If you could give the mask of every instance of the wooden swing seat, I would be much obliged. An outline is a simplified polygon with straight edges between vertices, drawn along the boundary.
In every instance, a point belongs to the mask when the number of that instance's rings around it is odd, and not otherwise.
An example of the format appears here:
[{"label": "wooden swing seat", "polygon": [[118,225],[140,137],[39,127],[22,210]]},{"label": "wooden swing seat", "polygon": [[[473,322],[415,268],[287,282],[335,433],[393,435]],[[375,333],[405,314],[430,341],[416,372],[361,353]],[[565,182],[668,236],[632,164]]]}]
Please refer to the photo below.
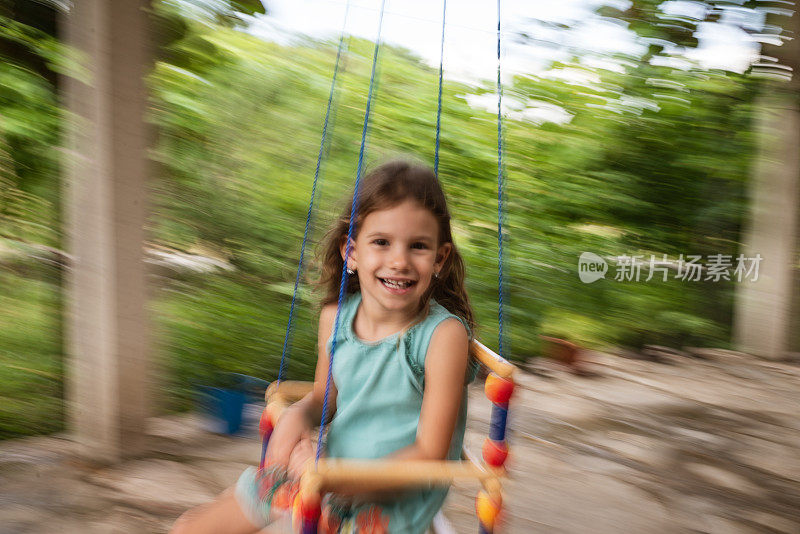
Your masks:
[{"label": "wooden swing seat", "polygon": [[[425,460],[355,460],[332,458],[321,458],[317,463],[310,459],[300,482],[301,488],[320,495],[340,484],[362,483],[385,490],[404,489],[429,485],[448,485],[457,480],[478,480],[486,492],[498,502],[502,501],[500,477],[505,476],[505,467],[487,465],[464,447],[461,460],[449,461]],[[271,384],[266,392],[267,411],[274,421],[278,421],[282,413],[288,406],[304,397],[313,390],[314,382],[282,381]],[[516,367],[474,339],[469,346],[471,355],[498,377],[512,382]],[[440,511],[435,518],[430,530],[433,534],[447,534],[454,531]]]}]

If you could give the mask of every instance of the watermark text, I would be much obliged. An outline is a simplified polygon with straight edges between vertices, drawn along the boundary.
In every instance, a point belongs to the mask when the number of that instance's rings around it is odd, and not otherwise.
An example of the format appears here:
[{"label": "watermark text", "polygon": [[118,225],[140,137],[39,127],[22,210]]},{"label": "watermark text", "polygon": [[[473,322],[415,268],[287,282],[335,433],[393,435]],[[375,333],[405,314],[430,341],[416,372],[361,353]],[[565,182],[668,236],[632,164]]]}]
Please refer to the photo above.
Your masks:
[{"label": "watermark text", "polygon": [[578,276],[583,283],[591,283],[605,277],[612,270],[614,280],[620,282],[649,282],[654,279],[666,282],[669,278],[686,282],[718,282],[722,281],[755,282],[759,279],[759,266],[763,258],[759,253],[752,257],[741,254],[737,256],[723,254],[697,255],[688,254],[670,258],[667,254],[655,255],[625,255],[613,257],[603,257],[590,252],[582,252],[578,262]]}]

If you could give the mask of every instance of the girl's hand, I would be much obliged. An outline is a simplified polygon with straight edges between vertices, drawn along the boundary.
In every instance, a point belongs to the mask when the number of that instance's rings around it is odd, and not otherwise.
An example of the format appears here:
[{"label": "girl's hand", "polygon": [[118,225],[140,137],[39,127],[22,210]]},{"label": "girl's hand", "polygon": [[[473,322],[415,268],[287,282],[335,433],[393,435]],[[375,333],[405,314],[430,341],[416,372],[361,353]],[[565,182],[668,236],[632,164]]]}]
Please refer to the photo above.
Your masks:
[{"label": "girl's hand", "polygon": [[299,441],[292,451],[289,459],[288,468],[288,473],[290,478],[297,480],[303,475],[307,463],[315,458],[316,445],[314,440],[308,435]]},{"label": "girl's hand", "polygon": [[[292,452],[302,439],[309,437],[313,428],[319,425],[322,414],[328,370],[329,357],[327,352],[326,343],[331,334],[337,309],[336,304],[331,304],[324,307],[320,314],[318,344],[318,359],[315,374],[315,381],[313,391],[300,400],[289,407],[282,413],[271,436],[266,455],[268,461],[287,467],[289,465]],[[337,387],[332,382],[329,393],[329,407],[328,420],[336,410]]]},{"label": "girl's hand", "polygon": [[302,440],[308,436],[311,430],[311,426],[309,421],[301,406],[294,405],[287,408],[280,417],[276,426],[270,438],[266,454],[267,462],[277,464],[288,468],[290,458],[294,449]]}]

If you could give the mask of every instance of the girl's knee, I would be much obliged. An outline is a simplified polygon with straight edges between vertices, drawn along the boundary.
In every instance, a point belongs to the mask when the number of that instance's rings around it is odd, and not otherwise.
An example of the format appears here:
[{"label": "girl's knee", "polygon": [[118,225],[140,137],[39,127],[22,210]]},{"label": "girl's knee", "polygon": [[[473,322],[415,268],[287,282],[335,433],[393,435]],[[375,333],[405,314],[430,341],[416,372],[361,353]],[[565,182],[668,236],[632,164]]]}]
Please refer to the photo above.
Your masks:
[{"label": "girl's knee", "polygon": [[233,534],[246,534],[259,531],[244,515],[237,502],[232,488],[228,488],[215,501],[198,506],[183,513],[174,523],[168,534],[196,534],[226,532]]},{"label": "girl's knee", "polygon": [[[198,532],[198,526],[203,523],[202,519],[212,508],[215,503],[206,503],[190,509],[183,513],[175,522],[168,534],[189,534]],[[226,494],[224,492],[220,498]]]},{"label": "girl's knee", "polygon": [[172,526],[168,534],[187,534],[192,532],[191,524],[191,520],[192,513],[194,509],[184,512],[181,516],[180,515]]}]

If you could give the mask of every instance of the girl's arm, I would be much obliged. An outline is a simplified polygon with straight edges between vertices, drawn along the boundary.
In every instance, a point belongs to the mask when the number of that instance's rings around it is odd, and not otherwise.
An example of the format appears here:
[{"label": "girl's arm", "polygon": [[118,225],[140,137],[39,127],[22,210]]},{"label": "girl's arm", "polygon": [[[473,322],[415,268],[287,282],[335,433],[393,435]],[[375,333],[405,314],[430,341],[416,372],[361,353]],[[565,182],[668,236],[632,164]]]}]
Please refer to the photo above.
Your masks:
[{"label": "girl's arm", "polygon": [[[332,333],[337,311],[337,304],[330,304],[323,307],[320,313],[317,350],[318,354],[313,391],[300,401],[307,403],[307,409],[313,426],[318,426],[321,421],[328,371],[329,357],[326,345]],[[328,422],[332,417],[336,410],[337,388],[331,380],[328,402]]]},{"label": "girl's arm", "polygon": [[428,460],[446,460],[460,410],[465,383],[469,356],[469,339],[466,329],[459,320],[453,318],[444,321],[436,328],[430,342],[425,361],[425,382],[423,399],[415,443],[390,455],[389,459]]},{"label": "girl's arm", "polygon": [[[284,466],[289,464],[289,460],[293,450],[303,438],[307,436],[314,427],[319,425],[321,421],[329,361],[326,345],[331,333],[336,313],[336,304],[324,306],[320,313],[318,341],[318,357],[313,391],[284,410],[269,441],[267,456],[271,461]],[[335,385],[331,383],[328,402],[328,421],[336,411],[337,391]]]}]

